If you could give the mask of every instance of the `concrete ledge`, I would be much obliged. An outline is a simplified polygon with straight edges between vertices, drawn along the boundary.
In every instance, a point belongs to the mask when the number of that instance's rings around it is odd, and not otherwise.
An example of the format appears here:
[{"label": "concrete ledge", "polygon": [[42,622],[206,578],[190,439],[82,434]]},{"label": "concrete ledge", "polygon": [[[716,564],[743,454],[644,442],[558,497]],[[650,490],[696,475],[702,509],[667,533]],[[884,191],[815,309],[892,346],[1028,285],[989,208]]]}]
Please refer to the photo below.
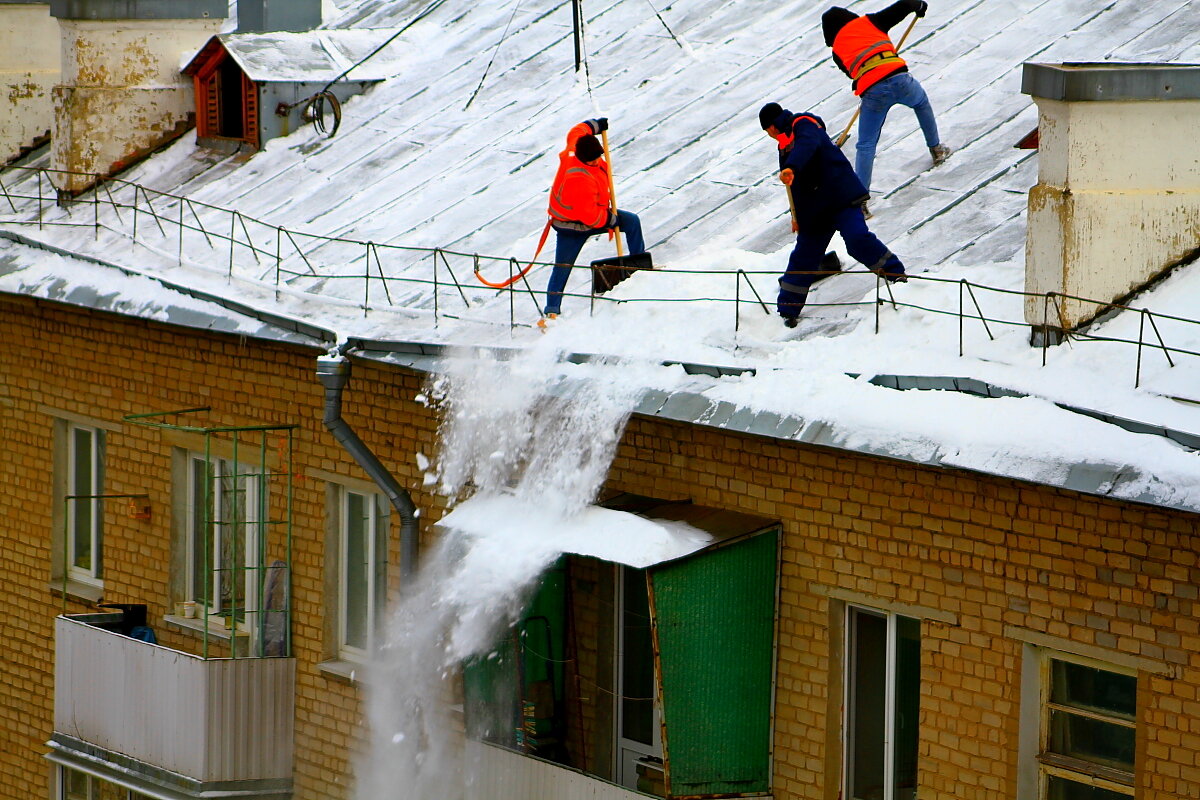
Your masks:
[{"label": "concrete ledge", "polygon": [[56,18],[84,20],[148,20],[171,19],[224,19],[228,14],[228,4],[223,0],[50,0],[50,14]]},{"label": "concrete ledge", "polygon": [[1086,101],[1189,100],[1200,99],[1200,64],[1128,64],[1102,63],[1070,63],[1058,64],[1024,63],[1023,68],[1021,92],[1035,97],[1069,102]]}]

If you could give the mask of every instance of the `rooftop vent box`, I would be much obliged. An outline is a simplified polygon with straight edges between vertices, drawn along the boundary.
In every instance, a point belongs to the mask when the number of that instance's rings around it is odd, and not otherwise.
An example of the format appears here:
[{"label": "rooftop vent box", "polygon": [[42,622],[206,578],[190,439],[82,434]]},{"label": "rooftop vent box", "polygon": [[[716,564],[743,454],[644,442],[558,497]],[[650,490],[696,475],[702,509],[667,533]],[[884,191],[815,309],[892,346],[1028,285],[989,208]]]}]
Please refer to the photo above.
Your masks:
[{"label": "rooftop vent box", "polygon": [[238,21],[237,32],[267,32],[286,31],[295,32],[313,30],[322,23],[321,0],[239,0],[237,13]]}]

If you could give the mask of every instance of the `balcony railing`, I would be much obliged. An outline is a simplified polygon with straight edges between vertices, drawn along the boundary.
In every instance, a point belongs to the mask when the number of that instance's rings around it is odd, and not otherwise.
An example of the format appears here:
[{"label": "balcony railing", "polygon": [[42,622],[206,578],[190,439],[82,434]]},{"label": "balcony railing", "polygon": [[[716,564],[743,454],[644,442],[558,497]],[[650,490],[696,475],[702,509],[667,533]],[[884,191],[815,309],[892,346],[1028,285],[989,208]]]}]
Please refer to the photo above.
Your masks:
[{"label": "balcony railing", "polygon": [[241,782],[254,782],[250,796],[279,796],[277,792],[290,790],[293,767],[293,736],[295,663],[293,658],[205,659],[96,627],[114,617],[111,613],[59,616],[56,621],[56,657],[53,759],[66,764],[75,756],[90,762],[118,760],[122,773],[147,775],[151,781],[187,784],[191,793],[232,789]]},{"label": "balcony railing", "polygon": [[[472,775],[466,800],[509,800],[520,797],[552,797],[558,800],[644,800],[652,796],[591,776],[579,771],[487,743],[468,740],[466,747],[467,768]],[[771,800],[766,795],[759,800]]]}]

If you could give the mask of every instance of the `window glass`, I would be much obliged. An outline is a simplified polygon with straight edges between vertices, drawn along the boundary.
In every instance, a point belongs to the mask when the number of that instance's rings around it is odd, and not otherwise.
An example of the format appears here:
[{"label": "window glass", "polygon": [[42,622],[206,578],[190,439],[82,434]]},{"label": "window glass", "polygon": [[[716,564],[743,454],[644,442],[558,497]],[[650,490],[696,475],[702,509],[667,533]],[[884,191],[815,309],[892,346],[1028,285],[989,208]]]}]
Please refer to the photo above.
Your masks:
[{"label": "window glass", "polygon": [[358,493],[346,492],[346,512],[344,542],[344,572],[345,618],[344,644],[364,650],[369,647],[368,630],[368,617],[369,577],[371,573],[366,498]]},{"label": "window glass", "polygon": [[1050,732],[1048,746],[1050,752],[1120,769],[1133,770],[1135,733],[1133,728],[1052,709],[1050,715]]},{"label": "window glass", "polygon": [[918,727],[920,704],[920,620],[896,615],[895,690],[895,715],[893,795],[894,800],[910,800],[916,796],[917,779]]},{"label": "window glass", "polygon": [[102,500],[97,497],[102,492],[101,460],[102,433],[96,429],[70,425],[68,429],[69,470],[67,484],[67,494],[73,498],[68,504],[69,535],[66,543],[69,567],[79,578],[100,578],[100,540]]},{"label": "window glass", "polygon": [[912,800],[916,797],[920,699],[920,621],[892,613],[851,607],[848,613],[847,638],[847,766],[848,797],[854,800]]},{"label": "window glass", "polygon": [[887,620],[884,616],[854,609],[851,613],[850,640],[850,743],[849,796],[855,800],[882,800],[884,793],[886,709]]},{"label": "window glass", "polygon": [[192,512],[190,522],[191,562],[190,573],[191,589],[189,599],[195,600],[203,607],[209,607],[211,583],[208,579],[208,569],[214,558],[211,540],[206,536],[211,518],[211,498],[207,491],[207,473],[205,460],[194,457],[191,461],[191,470],[190,479]]},{"label": "window glass", "polygon": [[[72,502],[73,520],[72,566],[90,572],[91,568],[93,526],[95,501],[90,499],[77,499]],[[94,494],[93,481],[92,433],[84,428],[73,428],[73,477],[70,494],[77,497]]]},{"label": "window glass", "polygon": [[623,656],[621,662],[623,695],[622,700],[622,737],[648,745],[653,743],[655,683],[653,654],[648,595],[645,570],[626,569],[621,571],[624,584],[624,598],[622,618]]},{"label": "window glass", "polygon": [[[1043,701],[1047,707],[1044,714],[1043,745],[1044,800],[1107,800],[1130,797],[1134,792],[1120,785],[1127,780],[1132,784],[1134,769],[1137,677],[1095,666],[1046,655],[1048,684],[1043,689]],[[1106,788],[1093,786],[1096,766],[1114,770],[1115,781]]]},{"label": "window glass", "polygon": [[257,469],[216,458],[207,461],[203,456],[192,455],[189,469],[189,545],[190,561],[188,577],[191,597],[209,614],[221,616],[223,624],[244,623],[248,612],[253,613],[259,608],[257,595],[261,569],[259,559],[265,533],[265,478]]},{"label": "window glass", "polygon": [[1109,715],[1123,717],[1130,720],[1134,719],[1136,695],[1136,677],[1094,668],[1066,661],[1051,660],[1051,702]]},{"label": "window glass", "polygon": [[63,768],[64,780],[65,800],[89,800],[89,778],[87,774],[79,771]]},{"label": "window glass", "polygon": [[384,616],[387,590],[387,557],[386,520],[380,495],[368,492],[356,492],[339,487],[338,496],[339,553],[338,558],[339,647],[344,648],[343,656],[355,661],[374,648],[375,637]]}]

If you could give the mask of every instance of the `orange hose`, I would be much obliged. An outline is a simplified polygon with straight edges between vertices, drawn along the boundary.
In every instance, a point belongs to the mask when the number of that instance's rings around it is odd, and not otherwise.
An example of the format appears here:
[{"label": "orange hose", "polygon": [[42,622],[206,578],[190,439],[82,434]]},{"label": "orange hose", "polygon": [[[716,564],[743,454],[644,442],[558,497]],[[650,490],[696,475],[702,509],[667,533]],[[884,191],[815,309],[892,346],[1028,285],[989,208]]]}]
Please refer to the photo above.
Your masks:
[{"label": "orange hose", "polygon": [[476,268],[475,273],[476,278],[483,284],[491,288],[499,289],[506,288],[522,278],[532,269],[547,239],[551,226],[551,220],[548,219],[544,228],[532,260],[522,271],[501,282],[492,282],[483,277],[478,268]]}]

